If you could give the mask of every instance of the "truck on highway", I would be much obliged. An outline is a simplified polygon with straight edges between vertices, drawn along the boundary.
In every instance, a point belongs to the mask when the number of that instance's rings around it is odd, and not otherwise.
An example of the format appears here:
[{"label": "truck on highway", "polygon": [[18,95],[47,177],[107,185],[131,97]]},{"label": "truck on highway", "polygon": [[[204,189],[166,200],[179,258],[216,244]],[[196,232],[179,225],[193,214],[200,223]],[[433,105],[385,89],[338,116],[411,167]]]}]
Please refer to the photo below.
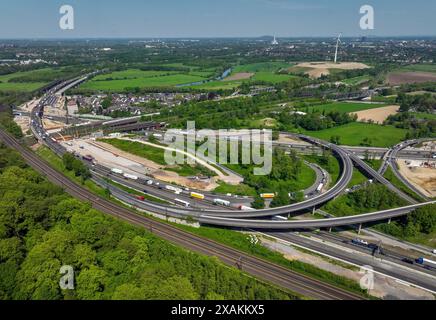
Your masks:
[{"label": "truck on highway", "polygon": [[86,161],[92,162],[94,159],[91,155],[84,155],[86,156],[82,156],[82,159]]},{"label": "truck on highway", "polygon": [[183,190],[179,188],[169,185],[166,185],[165,187],[166,189],[174,192],[174,193],[178,194],[182,193]]},{"label": "truck on highway", "polygon": [[316,190],[317,192],[321,192],[321,191],[324,186],[324,184],[322,183],[320,183]]},{"label": "truck on highway", "polygon": [[111,171],[113,173],[119,174],[123,174],[123,170],[115,168],[112,168]]},{"label": "truck on highway", "polygon": [[176,198],[175,200],[174,198],[175,203],[181,205],[185,207],[189,207],[190,205],[190,203],[186,201],[181,200]]},{"label": "truck on highway", "polygon": [[145,197],[143,196],[137,195],[136,198],[137,199],[141,201],[145,201]]},{"label": "truck on highway", "polygon": [[203,200],[205,199],[205,196],[202,194],[195,192],[191,192],[190,195],[193,198]]},{"label": "truck on highway", "polygon": [[272,199],[276,196],[275,195],[274,193],[264,193],[260,194],[260,197],[266,199]]},{"label": "truck on highway", "polygon": [[215,205],[229,206],[231,205],[230,201],[219,199],[214,199],[213,201]]},{"label": "truck on highway", "polygon": [[238,209],[242,211],[254,211],[257,210],[250,207],[242,205],[240,205],[239,207],[238,205]]},{"label": "truck on highway", "polygon": [[137,176],[126,173],[124,173],[123,176],[124,178],[134,180],[138,180],[138,177]]},{"label": "truck on highway", "polygon": [[421,257],[417,259],[416,258],[415,262],[421,265],[427,266],[436,267],[436,261],[434,261]]}]

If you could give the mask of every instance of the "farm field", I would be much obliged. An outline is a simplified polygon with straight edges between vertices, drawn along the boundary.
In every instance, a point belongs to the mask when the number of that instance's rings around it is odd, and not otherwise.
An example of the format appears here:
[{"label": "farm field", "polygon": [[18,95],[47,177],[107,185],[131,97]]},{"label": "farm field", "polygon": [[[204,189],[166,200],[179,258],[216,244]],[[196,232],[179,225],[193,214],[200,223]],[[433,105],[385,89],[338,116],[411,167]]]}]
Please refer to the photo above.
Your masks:
[{"label": "farm field", "polygon": [[100,75],[89,81],[84,83],[80,88],[85,89],[108,91],[122,91],[128,88],[141,87],[139,88],[152,87],[163,87],[174,86],[192,82],[202,81],[206,79],[206,78],[196,75],[192,75],[188,73],[182,73],[174,71],[146,71],[131,69],[130,70],[122,71],[104,75]]},{"label": "farm field", "polygon": [[399,85],[411,83],[418,83],[431,82],[436,81],[436,73],[429,72],[425,72],[407,71],[403,72],[401,71],[397,71],[395,72],[389,73],[387,77],[387,82],[391,85]]},{"label": "farm field", "polygon": [[345,113],[349,113],[356,112],[364,110],[379,108],[385,106],[382,104],[360,103],[346,102],[335,102],[332,103],[317,105],[307,107],[299,108],[300,111],[309,112],[326,112],[335,111]]},{"label": "farm field", "polygon": [[393,126],[383,126],[375,124],[370,124],[355,122],[344,125],[319,131],[313,131],[301,130],[304,134],[329,141],[332,136],[339,136],[341,145],[359,146],[365,143],[364,139],[368,139],[371,146],[378,147],[390,147],[404,140],[407,130],[396,128]]},{"label": "farm field", "polygon": [[416,65],[411,65],[403,67],[399,70],[404,71],[408,71],[427,72],[432,72],[436,73],[436,64],[414,64]]}]

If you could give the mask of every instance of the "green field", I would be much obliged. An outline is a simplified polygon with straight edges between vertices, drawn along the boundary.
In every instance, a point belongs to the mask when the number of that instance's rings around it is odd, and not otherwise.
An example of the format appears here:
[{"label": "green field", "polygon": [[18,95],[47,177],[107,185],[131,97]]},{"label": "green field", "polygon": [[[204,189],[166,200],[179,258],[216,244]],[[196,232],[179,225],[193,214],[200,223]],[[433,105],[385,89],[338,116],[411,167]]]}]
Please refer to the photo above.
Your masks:
[{"label": "green field", "polygon": [[286,69],[292,66],[292,64],[284,62],[263,62],[259,63],[255,63],[249,64],[239,65],[233,68],[233,73],[248,72],[254,73],[261,72],[273,73],[280,70],[281,69]]},{"label": "green field", "polygon": [[178,71],[144,71],[136,69],[129,69],[129,70],[113,72],[109,74],[100,75],[82,85],[81,88],[86,89],[104,91],[123,91],[131,88],[164,87],[168,87],[206,80],[206,78],[198,75],[198,72],[194,72],[194,74],[177,72]]},{"label": "green field", "polygon": [[344,125],[319,131],[313,131],[301,130],[304,134],[329,141],[332,136],[340,136],[340,142],[344,145],[357,146],[362,145],[364,139],[366,138],[370,139],[370,145],[376,147],[390,147],[404,140],[407,130],[396,128],[392,126],[385,126],[355,122]]},{"label": "green field", "polygon": [[436,64],[414,64],[416,65],[411,65],[400,68],[399,71],[407,71],[426,72],[436,72]]},{"label": "green field", "polygon": [[4,82],[0,82],[0,91],[10,91],[25,92],[29,92],[34,91],[45,86],[48,83],[40,82],[22,83]]},{"label": "green field", "polygon": [[282,74],[278,74],[270,72],[256,72],[254,76],[251,79],[251,81],[261,81],[268,82],[274,84],[287,81],[291,79],[298,79],[299,77],[294,75]]},{"label": "green field", "polygon": [[[289,180],[285,181],[283,180],[277,181],[269,180],[269,186],[262,190],[266,192],[271,192],[278,189],[279,185],[286,185],[292,189],[297,191],[304,190],[312,186],[316,179],[316,174],[314,170],[310,167],[304,163],[303,163],[300,171],[296,180]],[[237,173],[238,173],[246,178],[252,175],[254,165],[250,165],[242,167],[240,165],[232,164],[227,164],[225,166]],[[274,158],[273,160],[273,167],[274,165]]]},{"label": "green field", "polygon": [[292,66],[292,64],[284,62],[260,62],[262,63],[257,63],[241,65],[234,67],[232,74],[240,73],[244,72],[249,73],[254,73],[255,75],[249,80],[243,80],[246,81],[261,81],[268,82],[274,84],[287,81],[298,77],[294,75],[282,74],[275,73],[282,69],[286,69]]},{"label": "green field", "polygon": [[361,76],[347,79],[340,81],[348,85],[358,85],[365,82],[369,81],[371,78],[370,76],[364,75],[365,76]]},{"label": "green field", "polygon": [[112,72],[113,73],[99,75],[93,78],[91,82],[93,81],[118,80],[128,80],[142,78],[148,78],[176,74],[179,72],[173,71],[144,71],[137,69],[128,69],[128,70]]},{"label": "green field", "polygon": [[230,90],[235,88],[241,85],[243,83],[240,81],[220,81],[216,80],[218,81],[212,81],[197,85],[190,86],[187,88],[201,89],[203,89],[208,90],[206,89],[215,90]]},{"label": "green field", "polygon": [[[46,85],[55,79],[63,72],[59,70],[55,70],[48,68],[47,68],[23,72],[18,72],[4,75],[0,75],[0,91],[9,91],[30,92],[38,89]],[[21,79],[26,80],[21,82],[14,82],[13,79]]]},{"label": "green field", "polygon": [[357,103],[339,102],[335,102],[332,103],[317,105],[307,107],[299,108],[300,111],[315,112],[324,112],[336,111],[346,113],[354,112],[383,107],[386,105],[382,104]]}]

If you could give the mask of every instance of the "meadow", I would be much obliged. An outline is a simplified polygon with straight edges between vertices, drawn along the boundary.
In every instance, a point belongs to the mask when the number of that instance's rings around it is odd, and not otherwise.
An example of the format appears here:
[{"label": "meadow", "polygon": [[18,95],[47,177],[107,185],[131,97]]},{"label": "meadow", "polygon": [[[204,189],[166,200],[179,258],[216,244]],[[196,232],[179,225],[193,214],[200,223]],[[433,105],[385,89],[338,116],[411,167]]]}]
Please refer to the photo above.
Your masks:
[{"label": "meadow", "polygon": [[113,72],[109,74],[100,75],[82,85],[81,88],[86,89],[104,91],[123,91],[128,89],[137,87],[141,88],[154,87],[169,87],[200,81],[206,80],[207,78],[200,76],[197,71],[195,74],[176,72],[178,71],[144,71],[137,69],[129,69],[129,70]]},{"label": "meadow", "polygon": [[360,103],[338,102],[332,102],[334,103],[322,104],[299,108],[300,111],[309,112],[327,112],[336,111],[344,113],[350,113],[365,110],[383,107],[386,105],[382,104],[378,104]]},{"label": "meadow", "polygon": [[405,139],[405,136],[408,130],[396,128],[393,126],[382,126],[380,125],[355,122],[348,124],[323,130],[319,131],[313,131],[301,130],[304,134],[329,141],[332,136],[339,136],[341,145],[359,146],[366,143],[364,139],[368,139],[370,145],[376,147],[390,147]]}]

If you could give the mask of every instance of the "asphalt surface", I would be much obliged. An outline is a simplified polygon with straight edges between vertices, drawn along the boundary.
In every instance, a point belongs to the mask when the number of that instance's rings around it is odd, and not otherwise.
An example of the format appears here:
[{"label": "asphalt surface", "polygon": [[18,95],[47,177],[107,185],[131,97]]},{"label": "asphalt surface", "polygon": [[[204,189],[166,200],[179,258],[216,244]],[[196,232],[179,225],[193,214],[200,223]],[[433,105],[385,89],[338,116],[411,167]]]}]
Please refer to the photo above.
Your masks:
[{"label": "asphalt surface", "polygon": [[[316,237],[327,242],[335,243],[347,249],[332,246],[310,239],[307,237],[291,233],[276,233],[266,232],[266,234],[304,247],[324,254],[333,257],[346,261],[359,266],[371,266],[373,270],[397,279],[403,280],[436,293],[436,282],[433,271],[433,275],[422,274],[428,271],[423,269],[423,267],[415,266],[415,271],[422,271],[420,273],[406,268],[414,268],[411,265],[401,261],[402,257],[395,256],[391,251],[389,256],[378,254],[375,256],[372,255],[370,250],[362,246],[352,245],[344,239],[333,234],[329,235],[325,233],[317,234],[312,233],[311,236]],[[386,263],[388,261],[393,263]]]}]

